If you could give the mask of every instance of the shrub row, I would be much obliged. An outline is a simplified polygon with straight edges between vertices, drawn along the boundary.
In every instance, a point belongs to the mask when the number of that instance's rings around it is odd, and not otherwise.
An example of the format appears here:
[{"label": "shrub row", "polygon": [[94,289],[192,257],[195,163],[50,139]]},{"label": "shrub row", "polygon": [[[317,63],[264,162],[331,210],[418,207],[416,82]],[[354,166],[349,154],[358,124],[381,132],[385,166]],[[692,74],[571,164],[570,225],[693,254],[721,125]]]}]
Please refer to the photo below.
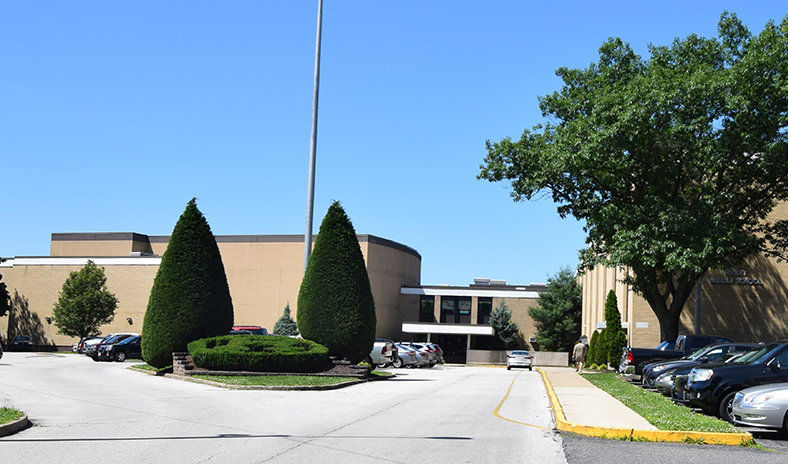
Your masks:
[{"label": "shrub row", "polygon": [[212,370],[267,372],[307,372],[322,368],[328,360],[328,349],[322,345],[305,339],[297,339],[281,336],[239,335],[227,335],[197,340],[188,344],[188,350],[196,366]]}]

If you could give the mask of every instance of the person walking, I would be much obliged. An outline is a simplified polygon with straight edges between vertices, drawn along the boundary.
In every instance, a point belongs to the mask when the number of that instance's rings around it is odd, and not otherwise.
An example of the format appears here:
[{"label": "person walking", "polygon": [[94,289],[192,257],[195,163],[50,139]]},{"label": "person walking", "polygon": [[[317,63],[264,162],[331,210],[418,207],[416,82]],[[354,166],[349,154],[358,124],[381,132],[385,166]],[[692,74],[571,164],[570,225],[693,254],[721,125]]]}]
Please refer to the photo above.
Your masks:
[{"label": "person walking", "polygon": [[583,364],[585,360],[586,351],[586,346],[582,342],[582,340],[578,340],[576,345],[574,346],[573,353],[573,358],[576,369],[576,373],[582,371]]}]

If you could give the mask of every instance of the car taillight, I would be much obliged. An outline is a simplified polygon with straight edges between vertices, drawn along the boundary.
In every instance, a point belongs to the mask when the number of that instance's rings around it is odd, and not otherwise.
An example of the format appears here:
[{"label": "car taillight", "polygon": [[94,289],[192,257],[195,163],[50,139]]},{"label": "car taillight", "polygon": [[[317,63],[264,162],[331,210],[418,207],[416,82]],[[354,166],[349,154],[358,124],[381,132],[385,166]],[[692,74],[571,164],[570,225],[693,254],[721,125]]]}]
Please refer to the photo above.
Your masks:
[{"label": "car taillight", "polygon": [[627,354],[627,363],[630,364],[634,361],[633,353],[629,352]]},{"label": "car taillight", "polygon": [[387,351],[387,347],[385,346],[383,346],[381,351],[381,355],[385,355]]}]

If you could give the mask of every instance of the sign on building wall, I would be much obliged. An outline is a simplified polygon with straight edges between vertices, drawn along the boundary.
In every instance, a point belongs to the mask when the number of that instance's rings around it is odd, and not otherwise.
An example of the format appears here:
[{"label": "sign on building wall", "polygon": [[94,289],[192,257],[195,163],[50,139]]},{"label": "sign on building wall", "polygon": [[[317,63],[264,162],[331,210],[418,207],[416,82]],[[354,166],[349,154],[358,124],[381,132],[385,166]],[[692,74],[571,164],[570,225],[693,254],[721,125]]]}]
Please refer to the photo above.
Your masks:
[{"label": "sign on building wall", "polygon": [[742,285],[759,286],[764,284],[761,279],[748,276],[748,271],[744,269],[729,269],[724,271],[724,276],[718,276],[710,277],[710,283],[715,284],[738,285]]}]

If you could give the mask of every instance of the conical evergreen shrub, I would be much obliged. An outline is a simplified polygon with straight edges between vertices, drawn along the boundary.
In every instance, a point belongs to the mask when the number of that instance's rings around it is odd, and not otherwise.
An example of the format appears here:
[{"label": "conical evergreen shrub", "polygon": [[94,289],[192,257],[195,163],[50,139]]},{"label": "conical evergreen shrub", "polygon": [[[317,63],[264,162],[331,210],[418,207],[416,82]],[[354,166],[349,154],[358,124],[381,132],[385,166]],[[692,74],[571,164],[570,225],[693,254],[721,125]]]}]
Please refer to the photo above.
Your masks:
[{"label": "conical evergreen shrub", "polygon": [[175,226],[152,287],[142,332],[142,351],[144,360],[150,365],[161,368],[172,364],[172,351],[185,351],[188,343],[198,339],[226,334],[231,330],[234,318],[233,307],[222,259],[215,239],[206,220],[196,205],[196,199],[192,198]]},{"label": "conical evergreen shrub", "polygon": [[609,366],[617,366],[627,342],[626,335],[622,330],[621,315],[618,309],[617,298],[614,291],[610,290],[607,296],[604,311],[606,323],[605,339],[606,361]]},{"label": "conical evergreen shrub", "polygon": [[289,303],[287,303],[284,309],[283,315],[278,319],[273,328],[273,335],[294,336],[299,334],[296,322],[292,318]]},{"label": "conical evergreen shrub", "polygon": [[365,262],[352,224],[341,205],[335,201],[330,207],[320,227],[299,292],[297,307],[297,326],[302,337],[316,342],[327,347],[331,356],[357,363],[367,357],[374,346],[376,326],[375,306]]}]

